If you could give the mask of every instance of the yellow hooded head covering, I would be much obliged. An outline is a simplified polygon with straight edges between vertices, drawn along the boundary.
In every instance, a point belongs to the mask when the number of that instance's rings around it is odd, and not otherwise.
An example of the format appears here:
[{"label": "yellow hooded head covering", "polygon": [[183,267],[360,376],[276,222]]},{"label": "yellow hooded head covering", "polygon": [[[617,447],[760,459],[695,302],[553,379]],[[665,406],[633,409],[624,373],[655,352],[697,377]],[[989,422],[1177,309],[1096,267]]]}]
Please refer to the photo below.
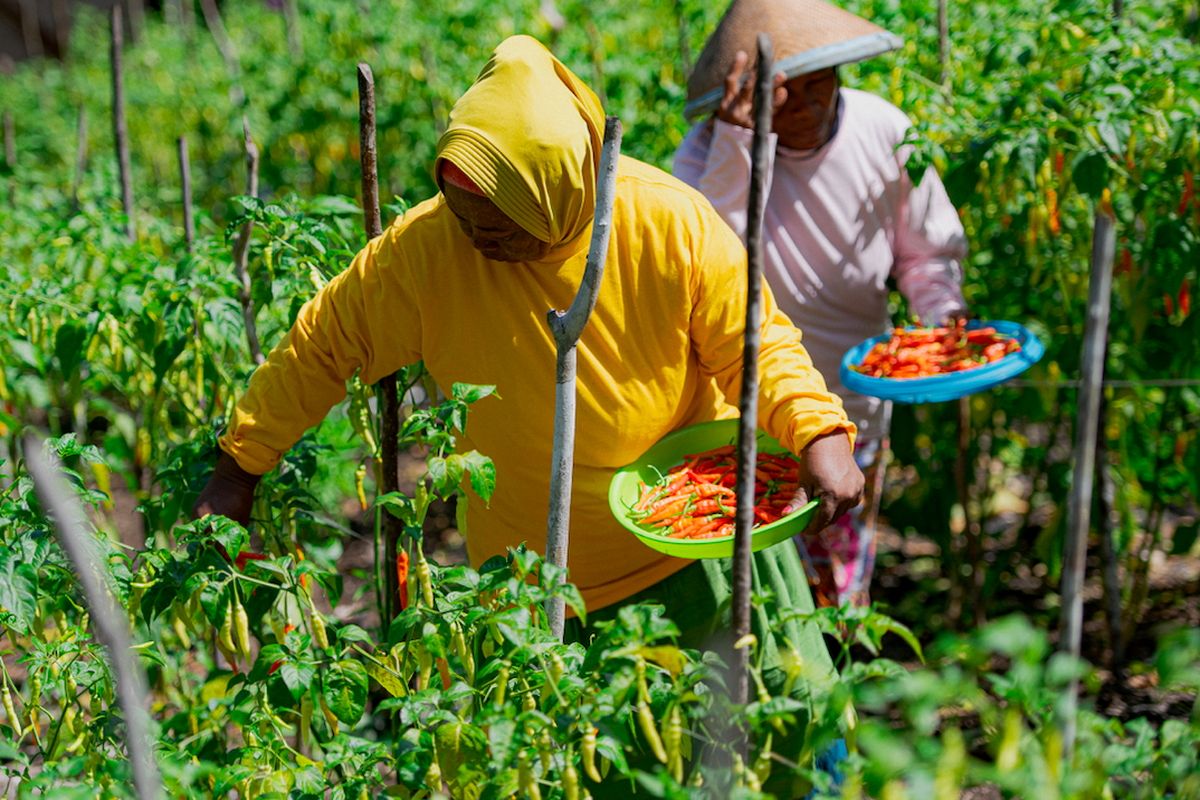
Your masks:
[{"label": "yellow hooded head covering", "polygon": [[476,183],[497,207],[530,234],[556,247],[571,241],[590,226],[594,213],[596,188],[605,119],[598,97],[540,43],[530,36],[515,36],[501,42],[473,85],[452,108],[449,126],[438,142],[437,155],[454,163]]}]

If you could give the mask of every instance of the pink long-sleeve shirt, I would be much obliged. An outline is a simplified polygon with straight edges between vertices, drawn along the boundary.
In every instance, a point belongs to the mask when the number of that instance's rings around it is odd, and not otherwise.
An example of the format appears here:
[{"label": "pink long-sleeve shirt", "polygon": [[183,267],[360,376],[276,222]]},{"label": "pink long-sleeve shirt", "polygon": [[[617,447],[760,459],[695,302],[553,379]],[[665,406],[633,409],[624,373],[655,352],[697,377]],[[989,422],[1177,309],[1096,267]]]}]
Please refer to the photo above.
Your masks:
[{"label": "pink long-sleeve shirt", "polygon": [[[846,390],[838,376],[841,358],[848,349],[889,329],[887,277],[891,274],[916,315],[927,324],[939,324],[948,314],[965,308],[961,287],[966,241],[959,217],[934,169],[914,188],[904,166],[910,148],[897,148],[911,122],[901,110],[873,94],[843,87],[840,95],[838,127],[832,140],[817,151],[798,151],[777,145],[774,133],[770,137],[766,211],[764,219],[764,272],[780,307],[803,332],[805,346],[831,390],[842,398],[847,413],[865,440],[882,436],[882,401]],[[753,131],[716,120],[695,125],[676,150],[673,169],[676,176],[701,191],[745,243]]]}]

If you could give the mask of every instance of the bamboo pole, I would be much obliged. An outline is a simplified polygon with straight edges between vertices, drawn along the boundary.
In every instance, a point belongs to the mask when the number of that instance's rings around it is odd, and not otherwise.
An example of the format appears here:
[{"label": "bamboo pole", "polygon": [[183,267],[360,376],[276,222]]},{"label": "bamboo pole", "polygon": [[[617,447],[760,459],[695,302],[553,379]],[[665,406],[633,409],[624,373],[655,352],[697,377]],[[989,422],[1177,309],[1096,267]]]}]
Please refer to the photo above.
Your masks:
[{"label": "bamboo pole", "polygon": [[[556,343],[556,402],[548,526],[545,553],[546,561],[563,571],[555,578],[558,583],[563,583],[568,560],[570,505],[572,487],[576,400],[577,344],[595,306],[604,270],[611,230],[617,166],[623,129],[617,116],[608,116],[606,121],[597,182],[596,202],[590,247],[580,289],[566,313],[551,308],[547,313],[547,320]],[[561,597],[555,596],[546,600],[546,611],[551,631],[561,642],[565,621],[565,603]]]},{"label": "bamboo pole", "polygon": [[192,191],[189,150],[186,135],[181,135],[178,140],[178,151],[181,180],[181,189],[186,250],[189,254],[193,252],[195,234],[192,201]]},{"label": "bamboo pole", "polygon": [[114,139],[117,153],[123,210],[127,219],[126,229],[128,238],[132,242],[137,240],[137,232],[134,206],[127,125],[125,111],[125,103],[123,73],[123,24],[121,7],[119,3],[113,6],[111,13],[111,59]]},{"label": "bamboo pole", "polygon": [[[369,240],[379,237],[383,231],[378,195],[374,79],[370,65],[360,61],[357,68],[360,117],[360,158],[362,177],[362,196],[365,229]],[[399,451],[400,406],[397,375],[391,374],[379,380],[381,429],[379,457],[381,461],[380,488],[383,494],[399,491],[398,459]],[[379,602],[384,628],[401,610],[399,579],[396,568],[402,529],[401,521],[377,505],[374,513],[381,514],[385,570],[384,595]]]},{"label": "bamboo pole", "polygon": [[[1080,657],[1082,629],[1082,592],[1086,560],[1096,454],[1096,436],[1104,367],[1104,358],[1111,299],[1112,272],[1115,250],[1115,220],[1110,211],[1098,209],[1096,213],[1088,301],[1088,316],[1085,324],[1074,454],[1073,480],[1068,500],[1068,527],[1064,548],[1062,590],[1063,628],[1061,649],[1076,658]],[[1072,762],[1075,741],[1078,679],[1072,676],[1064,702],[1061,706],[1065,765]]]},{"label": "bamboo pole", "polygon": [[[254,225],[253,220],[247,220],[243,225],[235,242],[233,254],[233,263],[238,286],[238,296],[242,309],[247,338],[252,359],[256,365],[265,362],[257,334],[250,276],[248,270],[248,256],[250,241]],[[259,155],[258,150],[251,137],[247,118],[243,116],[245,146],[247,165],[247,195],[256,198],[258,193],[258,173]]]},{"label": "bamboo pole", "polygon": [[116,678],[115,697],[123,712],[126,734],[126,747],[133,774],[134,791],[140,800],[157,800],[163,797],[161,778],[154,759],[154,742],[150,735],[149,716],[145,705],[148,694],[145,677],[133,653],[126,614],[117,604],[107,565],[86,525],[84,511],[63,479],[47,464],[47,451],[33,439],[26,439],[25,452],[32,455],[25,462],[41,502],[55,523],[63,550],[73,562],[78,580],[90,608],[90,618],[98,637],[108,649]]},{"label": "bamboo pole", "polygon": [[[746,705],[749,697],[749,680],[747,648],[737,646],[738,641],[751,632],[752,538],[757,439],[758,363],[761,344],[763,244],[763,222],[766,200],[766,171],[769,161],[769,137],[772,125],[774,65],[773,44],[769,35],[760,32],[758,36],[757,71],[754,96],[755,125],[752,143],[752,162],[748,206],[747,242],[748,260],[747,294],[736,479],[737,483],[737,504],[732,565],[732,634],[735,645],[732,655],[731,698],[735,705]],[[738,753],[745,762],[748,741],[744,732],[737,743]]]}]

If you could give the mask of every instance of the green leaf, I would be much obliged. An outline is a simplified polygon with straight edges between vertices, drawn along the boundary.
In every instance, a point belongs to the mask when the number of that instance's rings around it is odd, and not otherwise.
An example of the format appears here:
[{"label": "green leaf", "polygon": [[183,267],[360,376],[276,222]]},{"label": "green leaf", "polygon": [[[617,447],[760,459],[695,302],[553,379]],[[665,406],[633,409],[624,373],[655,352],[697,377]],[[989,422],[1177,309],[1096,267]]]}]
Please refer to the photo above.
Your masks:
[{"label": "green leaf", "polygon": [[329,195],[320,195],[309,201],[306,206],[306,212],[313,215],[348,216],[359,215],[364,212],[358,205],[346,197]]},{"label": "green leaf", "polygon": [[[279,674],[294,700],[299,700],[303,694],[310,686],[316,670],[311,663],[284,661],[279,670]],[[350,724],[356,722],[361,713],[361,708],[359,714],[355,716],[353,722],[349,720],[343,720]],[[327,704],[334,708],[327,698]],[[338,719],[342,719],[340,713]]]},{"label": "green leaf", "polygon": [[462,476],[463,469],[460,457],[452,456],[458,460],[455,464],[451,464],[449,459],[438,456],[431,456],[427,462],[429,473],[437,493],[444,497],[456,490],[458,483]]},{"label": "green leaf", "polygon": [[170,368],[186,348],[188,341],[184,336],[177,336],[159,342],[154,348],[153,354],[154,368],[155,381],[161,383]]},{"label": "green leaf", "polygon": [[386,665],[391,663],[390,654],[383,648],[378,648],[373,657],[367,660],[365,668],[368,674],[372,678],[386,691],[393,697],[403,697],[407,695],[407,688],[402,680]]},{"label": "green leaf", "polygon": [[59,363],[60,372],[64,378],[70,378],[85,354],[90,336],[86,325],[82,322],[65,322],[57,331],[55,335],[55,355]]},{"label": "green leaf", "polygon": [[488,777],[485,771],[489,762],[487,751],[487,738],[481,729],[470,724],[458,722],[445,724],[439,727],[435,734],[435,750],[442,775],[448,786],[452,797],[464,800],[477,800]]},{"label": "green leaf", "polygon": [[961,161],[949,169],[944,182],[947,193],[955,208],[965,206],[974,194],[979,181],[980,171],[978,159],[968,157],[967,160]]},{"label": "green leaf", "polygon": [[355,661],[343,660],[332,665],[323,678],[322,690],[325,702],[334,715],[344,724],[352,726],[359,721],[365,708],[369,684],[367,672],[361,664]]},{"label": "green leaf", "polygon": [[1073,162],[1071,170],[1072,177],[1075,187],[1081,194],[1098,200],[1108,183],[1108,175],[1109,167],[1107,161],[1102,153],[1093,150],[1081,152]]},{"label": "green leaf", "polygon": [[460,456],[468,473],[473,490],[487,503],[494,492],[496,481],[496,472],[494,464],[490,458],[475,451],[471,451]]},{"label": "green leaf", "polygon": [[5,623],[24,634],[28,632],[28,620],[33,619],[35,613],[38,587],[38,575],[34,568],[21,560],[17,552],[7,547],[0,547],[0,606],[11,615]]},{"label": "green leaf", "polygon": [[1181,526],[1176,528],[1172,537],[1171,555],[1185,555],[1189,553],[1195,543],[1200,532],[1200,520],[1189,526]]},{"label": "green leaf", "polygon": [[453,399],[469,405],[494,393],[496,388],[495,385],[476,385],[461,383],[455,383],[452,387],[451,395]]},{"label": "green leaf", "polygon": [[248,676],[248,680],[253,683],[265,680],[274,663],[289,657],[285,648],[279,644],[269,644],[262,647]]}]

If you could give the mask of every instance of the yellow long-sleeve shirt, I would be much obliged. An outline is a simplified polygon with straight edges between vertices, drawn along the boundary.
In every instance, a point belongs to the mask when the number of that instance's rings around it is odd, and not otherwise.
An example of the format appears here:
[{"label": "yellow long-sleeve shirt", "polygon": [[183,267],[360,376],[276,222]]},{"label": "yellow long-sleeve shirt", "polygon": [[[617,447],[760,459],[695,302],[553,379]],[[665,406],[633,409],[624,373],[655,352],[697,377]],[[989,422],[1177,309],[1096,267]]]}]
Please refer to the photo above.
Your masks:
[{"label": "yellow long-sleeve shirt", "polygon": [[[544,316],[549,308],[568,309],[582,281],[590,229],[540,262],[504,263],[488,260],[476,251],[439,195],[411,209],[357,256],[352,265],[304,307],[288,337],[255,373],[220,444],[249,472],[260,474],[270,470],[289,447],[345,396],[345,382],[357,368],[368,383],[422,358],[444,393],[456,382],[496,385],[497,392],[471,407],[460,450],[476,449],[494,460],[498,481],[489,507],[467,488],[467,550],[474,565],[521,543],[542,552],[546,534],[555,405],[556,347]],[[579,343],[577,424],[569,559],[570,579],[580,588],[588,608],[604,607],[653,584],[689,563],[646,548],[612,518],[605,497],[613,471],[638,457],[665,433],[694,422],[737,415],[746,295],[745,248],[700,194],[663,172],[632,159],[620,159],[610,245],[597,304]],[[800,335],[764,287],[759,426],[797,453],[817,434],[840,428],[854,433],[837,398],[831,395],[800,344]]]}]

